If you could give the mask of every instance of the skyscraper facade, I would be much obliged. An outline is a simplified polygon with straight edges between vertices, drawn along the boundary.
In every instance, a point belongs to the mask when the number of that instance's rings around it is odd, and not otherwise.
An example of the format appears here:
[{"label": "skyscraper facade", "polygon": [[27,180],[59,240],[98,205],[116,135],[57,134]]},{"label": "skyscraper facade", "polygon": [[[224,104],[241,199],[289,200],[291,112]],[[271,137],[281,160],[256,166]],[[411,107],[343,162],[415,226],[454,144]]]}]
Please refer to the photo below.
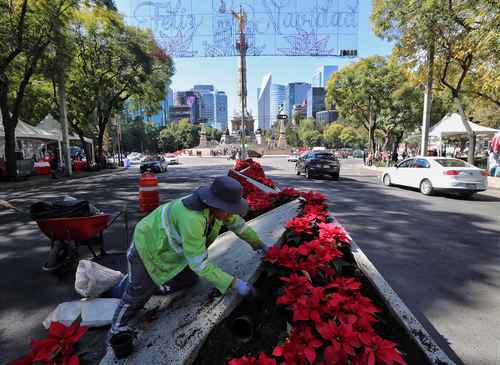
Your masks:
[{"label": "skyscraper facade", "polygon": [[307,101],[307,118],[316,118],[316,112],[325,110],[325,89],[322,87],[312,87],[309,91]]},{"label": "skyscraper facade", "polygon": [[[277,116],[281,107],[284,107],[285,101],[286,88],[284,85],[276,84],[272,84],[271,87],[270,96],[271,100],[270,105],[270,127],[272,127],[277,120]],[[285,112],[286,114],[286,109]]]},{"label": "skyscraper facade", "polygon": [[217,91],[215,98],[215,127],[223,131],[228,128],[228,97],[224,91]]},{"label": "skyscraper facade", "polygon": [[271,125],[270,121],[271,113],[271,94],[272,80],[272,76],[269,72],[269,74],[265,75],[262,81],[261,86],[259,89],[257,103],[258,101],[258,115],[257,128],[260,128],[262,130],[269,129]]},{"label": "skyscraper facade", "polygon": [[215,94],[213,85],[196,85],[193,87],[193,91],[197,92],[201,95],[200,112],[200,119],[202,123],[206,123],[209,125],[213,126],[215,122]]},{"label": "skyscraper facade", "polygon": [[197,123],[201,121],[201,94],[195,91],[189,90],[191,91],[180,91],[176,92],[175,99],[175,106],[170,107],[169,111],[170,117],[170,121],[175,121],[177,122],[181,119],[188,118],[192,124]]},{"label": "skyscraper facade", "polygon": [[301,82],[294,82],[296,83],[291,83],[287,85],[285,99],[285,109],[289,117],[292,118],[294,105],[304,105],[307,99],[308,93],[311,87],[311,85],[307,83]]},{"label": "skyscraper facade", "polygon": [[327,84],[329,80],[334,72],[338,71],[338,66],[336,65],[326,65],[317,69],[314,73],[312,79],[312,86],[315,87],[326,87]]}]

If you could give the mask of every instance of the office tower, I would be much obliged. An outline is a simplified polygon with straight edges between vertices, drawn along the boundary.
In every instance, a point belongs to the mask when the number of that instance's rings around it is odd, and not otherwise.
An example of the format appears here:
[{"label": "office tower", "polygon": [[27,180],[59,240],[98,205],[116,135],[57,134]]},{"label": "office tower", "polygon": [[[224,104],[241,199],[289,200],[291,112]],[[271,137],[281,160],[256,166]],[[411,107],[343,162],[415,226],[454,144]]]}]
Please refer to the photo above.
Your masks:
[{"label": "office tower", "polygon": [[215,99],[215,126],[222,131],[225,131],[228,127],[228,97],[224,91],[217,91]]},{"label": "office tower", "polygon": [[171,106],[169,111],[171,123],[173,121],[177,122],[181,119],[188,118],[191,123],[197,123],[201,121],[201,94],[195,91],[178,91],[175,96],[175,104],[172,108]]},{"label": "office tower", "polygon": [[157,127],[164,127],[169,121],[169,113],[170,107],[174,105],[174,100],[173,91],[169,86],[166,90],[165,98],[161,101],[160,106],[160,111],[156,114],[145,118],[149,121],[155,123]]},{"label": "office tower", "polygon": [[271,125],[270,123],[271,109],[271,95],[272,77],[271,72],[263,77],[261,86],[259,90],[257,102],[258,102],[258,117],[257,128],[260,128],[262,130],[269,129]]},{"label": "office tower", "polygon": [[285,99],[285,109],[290,119],[293,117],[293,109],[294,105],[304,105],[307,99],[308,93],[311,87],[311,85],[307,83],[303,82],[297,82],[293,83],[290,83],[287,85]]},{"label": "office tower", "polygon": [[196,85],[193,87],[193,91],[197,92],[201,95],[200,112],[200,118],[201,122],[206,123],[213,125],[215,121],[215,94],[213,85]]},{"label": "office tower", "polygon": [[[283,85],[276,84],[272,84],[270,94],[271,99],[270,108],[271,113],[270,116],[270,127],[272,127],[277,120],[277,116],[282,106],[284,110],[286,87]],[[286,115],[286,110],[283,111]]]},{"label": "office tower", "polygon": [[307,118],[316,118],[316,112],[325,110],[325,89],[321,87],[312,87],[309,91],[307,101]]},{"label": "office tower", "polygon": [[338,70],[338,66],[334,65],[326,65],[317,69],[314,73],[312,79],[312,86],[315,87],[321,87],[325,88],[329,79],[331,78],[332,74]]}]

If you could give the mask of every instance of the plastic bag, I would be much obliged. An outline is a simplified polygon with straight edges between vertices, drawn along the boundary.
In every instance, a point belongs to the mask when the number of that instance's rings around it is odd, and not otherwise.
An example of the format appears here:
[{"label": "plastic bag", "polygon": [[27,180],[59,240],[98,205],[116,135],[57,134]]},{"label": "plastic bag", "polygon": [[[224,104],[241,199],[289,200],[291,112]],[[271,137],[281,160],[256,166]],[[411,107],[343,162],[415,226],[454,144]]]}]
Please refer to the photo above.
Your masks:
[{"label": "plastic bag", "polygon": [[119,283],[123,276],[121,272],[113,270],[89,260],[80,260],[79,264],[76,271],[75,290],[84,297],[90,298],[97,297],[108,290],[112,288]]},{"label": "plastic bag", "polygon": [[52,322],[59,322],[67,326],[69,326],[81,313],[82,319],[81,325],[91,327],[99,327],[108,325],[112,323],[113,316],[120,302],[120,299],[106,298],[99,298],[95,299],[60,303],[55,310],[51,312],[43,322],[43,325],[47,330]]}]

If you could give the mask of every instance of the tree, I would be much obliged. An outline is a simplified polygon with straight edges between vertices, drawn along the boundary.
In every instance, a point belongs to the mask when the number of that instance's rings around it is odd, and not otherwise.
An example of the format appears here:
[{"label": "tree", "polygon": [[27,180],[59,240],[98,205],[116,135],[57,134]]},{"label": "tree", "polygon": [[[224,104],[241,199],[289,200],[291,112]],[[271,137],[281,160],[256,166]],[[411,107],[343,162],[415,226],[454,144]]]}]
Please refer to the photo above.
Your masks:
[{"label": "tree", "polygon": [[343,128],[339,137],[341,142],[344,146],[345,147],[351,147],[358,146],[360,142],[360,138],[355,128],[350,127],[346,127],[344,128]]},{"label": "tree", "polygon": [[150,31],[143,30],[125,25],[121,15],[100,6],[93,6],[81,10],[73,26],[73,38],[77,51],[68,72],[69,102],[70,107],[79,117],[72,126],[80,135],[89,125],[96,131],[98,154],[102,160],[104,132],[113,115],[122,111],[127,99],[143,97],[148,103],[151,109],[164,98],[165,87],[173,74],[173,61],[159,49]]},{"label": "tree", "polygon": [[221,131],[218,129],[212,127],[208,127],[207,129],[206,127],[207,139],[209,141],[213,141],[220,142],[222,135],[222,131]]},{"label": "tree", "polygon": [[40,0],[36,1],[20,0],[0,1],[0,107],[5,133],[5,154],[7,162],[7,173],[11,178],[15,178],[17,171],[15,148],[15,131],[23,106],[26,95],[30,92],[32,78],[40,71],[40,64],[47,49],[53,41],[53,32],[56,24],[67,21],[67,16],[74,4],[73,0]]},{"label": "tree", "polygon": [[309,147],[321,146],[322,142],[322,134],[317,130],[306,130],[302,135],[303,144]]},{"label": "tree", "polygon": [[162,148],[168,152],[173,152],[182,149],[187,149],[192,148],[198,145],[200,140],[198,127],[190,123],[188,119],[182,119],[177,123],[173,122],[168,124],[166,128],[162,129],[160,133],[160,143]]},{"label": "tree", "polygon": [[324,130],[323,135],[323,139],[326,146],[330,148],[339,148],[341,143],[342,143],[340,137],[344,129],[344,126],[338,123],[332,123]]},{"label": "tree", "polygon": [[285,133],[287,144],[290,146],[295,147],[299,147],[300,145],[300,141],[298,133],[294,128],[288,127],[285,129]]}]

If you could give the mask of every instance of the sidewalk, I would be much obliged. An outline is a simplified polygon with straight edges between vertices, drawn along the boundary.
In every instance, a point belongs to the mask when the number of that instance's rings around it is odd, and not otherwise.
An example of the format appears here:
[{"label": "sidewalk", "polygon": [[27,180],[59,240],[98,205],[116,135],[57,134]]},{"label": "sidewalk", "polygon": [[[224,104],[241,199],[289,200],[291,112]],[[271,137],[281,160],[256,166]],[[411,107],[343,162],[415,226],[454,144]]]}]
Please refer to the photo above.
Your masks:
[{"label": "sidewalk", "polygon": [[75,173],[70,177],[65,176],[61,176],[56,179],[52,179],[51,175],[33,176],[29,177],[28,180],[23,181],[9,182],[0,182],[0,191],[7,192],[18,189],[22,189],[34,187],[38,187],[50,185],[68,181],[69,180],[76,180],[88,177],[107,175],[115,173],[119,173],[125,171],[125,168],[118,168],[116,169],[109,169],[98,171],[89,172],[87,171],[80,171]]},{"label": "sidewalk", "polygon": [[[498,177],[490,177],[489,175],[488,180],[488,188],[491,189],[500,190],[500,178]],[[384,170],[386,168],[382,167],[379,167],[362,165],[362,168],[374,171],[375,172],[380,176]]]}]

